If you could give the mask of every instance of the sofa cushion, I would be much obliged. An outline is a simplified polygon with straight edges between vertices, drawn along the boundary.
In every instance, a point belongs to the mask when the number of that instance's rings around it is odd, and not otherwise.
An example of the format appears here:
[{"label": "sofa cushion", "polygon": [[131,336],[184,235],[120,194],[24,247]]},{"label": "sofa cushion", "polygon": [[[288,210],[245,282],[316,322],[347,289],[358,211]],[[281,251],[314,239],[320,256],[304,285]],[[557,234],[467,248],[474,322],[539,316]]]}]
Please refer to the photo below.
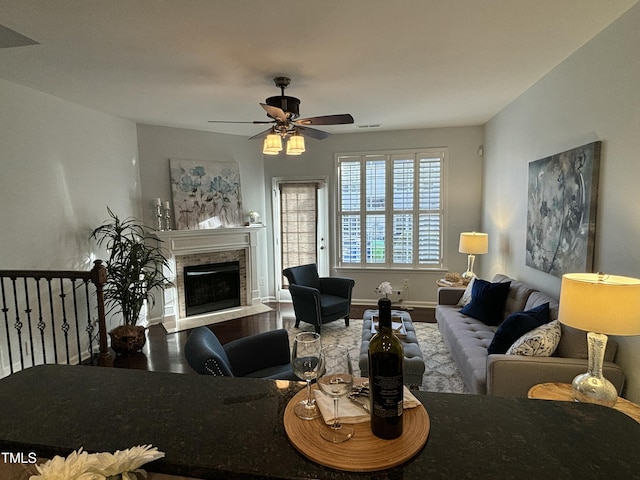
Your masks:
[{"label": "sofa cushion", "polygon": [[525,334],[516,340],[509,348],[506,352],[507,355],[540,356],[551,356],[556,349],[559,343],[561,335],[561,328],[558,320],[555,320],[538,327]]},{"label": "sofa cushion", "polygon": [[[582,330],[570,327],[561,323],[561,329],[562,333],[559,344],[555,352],[555,356],[569,358],[588,359],[588,355],[587,332]],[[614,362],[617,351],[617,343],[609,337],[605,351],[604,360]]]},{"label": "sofa cushion", "polygon": [[526,311],[532,309],[545,303],[549,303],[549,316],[550,320],[554,320],[558,318],[558,308],[559,306],[558,301],[539,291],[533,291],[530,295],[523,309]]},{"label": "sofa cushion", "polygon": [[320,296],[320,304],[321,313],[320,311],[322,317],[330,317],[334,315],[347,315],[349,311],[349,306],[350,302],[348,298],[345,298],[333,295],[324,294]]},{"label": "sofa cushion", "polygon": [[548,322],[549,320],[549,305],[547,303],[528,311],[514,313],[507,317],[504,321],[498,328],[488,349],[488,354],[504,354],[514,342],[526,333]]},{"label": "sofa cushion", "polygon": [[504,319],[513,313],[528,310],[530,309],[525,306],[530,295],[537,290],[525,283],[514,280],[507,276],[502,274],[496,274],[493,279],[493,282],[501,282],[499,283],[511,282],[510,285],[509,293],[505,302],[503,317]]},{"label": "sofa cushion", "polygon": [[528,310],[525,306],[529,296],[536,290],[531,287],[519,281],[512,281],[505,304],[503,318],[505,318],[514,313]]},{"label": "sofa cushion", "polygon": [[502,313],[507,296],[509,292],[510,282],[498,283],[493,283],[480,279],[476,278],[473,284],[471,302],[460,310],[460,313],[464,314],[479,320],[488,325],[499,325],[503,318]]},{"label": "sofa cushion", "polygon": [[439,305],[436,310],[436,318],[443,340],[461,373],[465,384],[470,393],[477,394],[486,394],[486,373],[487,349],[493,337],[497,327],[487,325],[480,321],[468,316],[460,315],[459,308],[454,305]]}]

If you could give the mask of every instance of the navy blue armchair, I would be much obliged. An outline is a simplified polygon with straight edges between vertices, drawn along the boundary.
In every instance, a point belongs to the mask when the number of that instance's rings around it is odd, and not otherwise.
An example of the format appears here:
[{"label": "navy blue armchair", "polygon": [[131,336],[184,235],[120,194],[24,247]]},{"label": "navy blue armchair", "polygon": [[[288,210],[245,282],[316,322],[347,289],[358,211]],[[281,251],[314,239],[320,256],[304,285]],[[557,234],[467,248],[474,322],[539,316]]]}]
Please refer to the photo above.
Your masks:
[{"label": "navy blue armchair", "polygon": [[184,349],[185,358],[191,367],[198,373],[219,376],[230,376],[288,380],[301,380],[293,374],[290,360],[290,354],[288,334],[286,330],[282,329],[264,332],[231,341],[223,346],[213,332],[208,328],[203,326],[193,330],[187,339]]},{"label": "navy blue armchair", "polygon": [[289,282],[289,290],[292,298],[296,319],[295,326],[299,327],[300,320],[314,325],[316,333],[321,333],[322,325],[335,320],[345,319],[345,326],[349,326],[349,320],[352,290],[355,284],[354,279],[341,277],[319,277],[316,263],[287,268],[282,272]]}]

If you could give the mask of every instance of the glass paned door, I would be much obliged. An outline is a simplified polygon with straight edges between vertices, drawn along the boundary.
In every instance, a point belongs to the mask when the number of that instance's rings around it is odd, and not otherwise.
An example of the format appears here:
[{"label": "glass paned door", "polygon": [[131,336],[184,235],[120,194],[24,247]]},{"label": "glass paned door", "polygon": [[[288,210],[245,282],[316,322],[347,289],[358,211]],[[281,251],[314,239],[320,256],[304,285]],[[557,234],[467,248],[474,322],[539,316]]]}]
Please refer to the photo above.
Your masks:
[{"label": "glass paned door", "polygon": [[[294,266],[317,262],[317,184],[313,183],[280,184],[280,203],[281,263],[282,269]],[[283,277],[283,288],[287,283],[286,278]]]},{"label": "glass paned door", "polygon": [[276,275],[277,294],[278,300],[288,298],[287,279],[280,273],[287,267],[312,263],[317,263],[320,276],[328,275],[328,262],[326,245],[327,211],[326,183],[322,180],[296,181],[281,179],[274,182],[274,229],[277,233],[275,245]]}]

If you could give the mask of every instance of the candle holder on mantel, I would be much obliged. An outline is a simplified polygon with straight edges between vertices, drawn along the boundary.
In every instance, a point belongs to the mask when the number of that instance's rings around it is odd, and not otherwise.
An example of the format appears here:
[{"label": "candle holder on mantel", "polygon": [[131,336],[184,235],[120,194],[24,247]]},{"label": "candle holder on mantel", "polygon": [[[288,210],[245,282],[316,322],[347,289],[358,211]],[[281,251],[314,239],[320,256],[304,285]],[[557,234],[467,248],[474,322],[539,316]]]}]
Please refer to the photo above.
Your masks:
[{"label": "candle holder on mantel", "polygon": [[165,226],[167,231],[171,231],[172,230],[171,223],[171,210],[169,204],[169,202],[165,202],[164,209]]},{"label": "candle holder on mantel", "polygon": [[163,215],[162,206],[159,202],[156,205],[156,216],[155,214],[157,221],[157,230],[162,232],[163,228]]}]

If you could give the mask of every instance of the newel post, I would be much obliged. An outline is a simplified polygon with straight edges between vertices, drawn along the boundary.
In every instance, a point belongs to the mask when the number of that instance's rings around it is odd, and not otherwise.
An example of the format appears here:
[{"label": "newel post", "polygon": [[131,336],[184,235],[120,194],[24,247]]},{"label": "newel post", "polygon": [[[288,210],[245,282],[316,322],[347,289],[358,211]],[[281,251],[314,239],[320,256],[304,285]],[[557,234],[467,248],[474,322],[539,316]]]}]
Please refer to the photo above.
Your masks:
[{"label": "newel post", "polygon": [[102,260],[94,260],[94,266],[91,271],[92,275],[91,277],[96,289],[98,313],[99,345],[98,366],[113,366],[113,357],[108,346],[107,340],[106,321],[106,317],[104,299],[104,286],[107,280],[107,269],[103,264]]}]

